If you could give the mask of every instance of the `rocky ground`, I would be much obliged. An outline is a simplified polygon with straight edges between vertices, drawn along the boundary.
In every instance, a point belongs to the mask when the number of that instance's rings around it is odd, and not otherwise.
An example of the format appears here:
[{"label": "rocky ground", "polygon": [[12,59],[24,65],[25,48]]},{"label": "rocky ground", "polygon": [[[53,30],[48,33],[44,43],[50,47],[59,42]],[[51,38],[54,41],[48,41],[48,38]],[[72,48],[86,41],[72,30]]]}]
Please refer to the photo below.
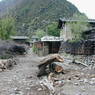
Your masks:
[{"label": "rocky ground", "polygon": [[24,56],[19,56],[17,57],[18,61],[17,60],[17,65],[12,68],[11,70],[7,70],[3,72],[0,72],[0,95],[95,95],[95,71],[94,67],[93,69],[86,67],[85,68],[81,65],[77,64],[70,64],[72,63],[66,64],[71,60],[66,59],[64,63],[64,74],[56,75],[53,76],[53,81],[48,80],[47,77],[37,78],[37,74],[39,70],[38,69],[37,65],[38,65],[41,59],[44,59],[41,57],[39,57],[31,52],[33,50],[29,50],[28,54]]}]

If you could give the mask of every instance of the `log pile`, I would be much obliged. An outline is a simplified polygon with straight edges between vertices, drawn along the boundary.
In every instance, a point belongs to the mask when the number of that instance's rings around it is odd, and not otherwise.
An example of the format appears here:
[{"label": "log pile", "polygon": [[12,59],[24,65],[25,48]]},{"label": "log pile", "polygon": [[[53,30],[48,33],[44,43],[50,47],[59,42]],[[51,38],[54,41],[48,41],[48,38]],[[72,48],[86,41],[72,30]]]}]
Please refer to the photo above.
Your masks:
[{"label": "log pile", "polygon": [[11,69],[13,66],[14,65],[18,64],[16,62],[16,60],[12,59],[0,59],[0,71],[3,71],[7,69]]},{"label": "log pile", "polygon": [[56,62],[62,62],[60,63],[64,62],[63,58],[58,54],[52,54],[48,56],[42,60],[40,65],[38,65],[39,69],[38,77],[40,77],[45,75],[49,76],[48,75],[52,72],[57,74],[58,73],[63,73],[63,67],[58,63],[57,65]]}]

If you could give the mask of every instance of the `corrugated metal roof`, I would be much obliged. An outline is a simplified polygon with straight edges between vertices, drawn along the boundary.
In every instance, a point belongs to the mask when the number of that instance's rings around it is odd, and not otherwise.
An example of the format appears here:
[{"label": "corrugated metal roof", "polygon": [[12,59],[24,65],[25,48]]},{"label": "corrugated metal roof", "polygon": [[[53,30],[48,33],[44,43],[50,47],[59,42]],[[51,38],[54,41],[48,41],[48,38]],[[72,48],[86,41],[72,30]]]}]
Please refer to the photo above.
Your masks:
[{"label": "corrugated metal roof", "polygon": [[11,39],[29,39],[29,37],[25,36],[10,36]]},{"label": "corrugated metal roof", "polygon": [[63,39],[61,37],[49,36],[45,36],[41,38],[41,41],[62,41]]}]

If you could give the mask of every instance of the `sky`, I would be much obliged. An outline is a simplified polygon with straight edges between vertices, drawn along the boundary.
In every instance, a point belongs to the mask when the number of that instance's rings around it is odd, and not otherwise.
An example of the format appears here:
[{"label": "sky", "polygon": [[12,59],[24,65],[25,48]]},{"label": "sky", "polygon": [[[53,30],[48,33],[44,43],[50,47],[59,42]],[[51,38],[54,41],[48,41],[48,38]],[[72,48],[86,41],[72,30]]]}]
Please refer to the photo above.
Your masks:
[{"label": "sky", "polygon": [[73,4],[78,8],[80,12],[85,13],[87,17],[91,19],[95,19],[95,0],[66,0],[69,1]]}]

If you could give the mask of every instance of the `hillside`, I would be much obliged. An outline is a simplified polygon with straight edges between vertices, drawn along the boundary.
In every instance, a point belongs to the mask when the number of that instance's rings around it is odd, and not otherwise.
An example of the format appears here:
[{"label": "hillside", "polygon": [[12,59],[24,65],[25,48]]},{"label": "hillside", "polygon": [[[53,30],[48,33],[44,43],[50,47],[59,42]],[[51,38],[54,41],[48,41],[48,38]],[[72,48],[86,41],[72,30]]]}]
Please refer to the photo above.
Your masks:
[{"label": "hillside", "polygon": [[0,3],[0,14],[2,14],[1,16],[5,14],[6,13],[10,13],[11,11],[11,15],[12,15],[16,18],[17,26],[17,30],[20,31],[21,34],[26,35],[30,34],[31,30],[32,32],[39,28],[43,28],[48,24],[54,21],[57,21],[60,17],[64,18],[63,17],[67,18],[72,17],[75,12],[79,13],[78,9],[72,4],[65,0],[4,0],[4,1]]}]

